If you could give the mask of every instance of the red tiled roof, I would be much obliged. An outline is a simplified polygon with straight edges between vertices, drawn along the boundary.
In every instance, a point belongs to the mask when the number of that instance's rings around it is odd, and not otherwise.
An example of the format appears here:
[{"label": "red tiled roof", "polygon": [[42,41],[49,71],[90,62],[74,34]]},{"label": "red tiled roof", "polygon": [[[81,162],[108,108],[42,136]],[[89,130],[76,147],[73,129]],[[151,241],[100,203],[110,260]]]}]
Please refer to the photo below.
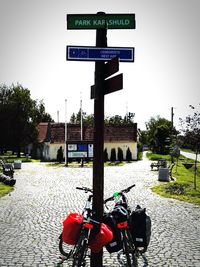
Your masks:
[{"label": "red tiled roof", "polygon": [[[109,142],[114,141],[137,141],[137,123],[133,123],[135,124],[121,125],[105,125],[104,132],[104,140]],[[63,143],[65,139],[65,124],[63,123],[51,123],[50,126],[50,137],[51,143]],[[70,141],[80,141],[81,137],[80,129],[80,125],[71,124],[67,124],[67,140]],[[84,125],[83,128],[83,139],[86,140],[93,140],[93,127]]]},{"label": "red tiled roof", "polygon": [[50,123],[40,123],[38,126],[38,133],[39,131],[38,138],[38,142],[41,143],[45,141],[47,137],[48,128],[48,124]]},{"label": "red tiled roof", "polygon": [[104,137],[105,141],[137,141],[137,123],[133,123],[135,124],[119,125],[106,125],[104,129]]}]

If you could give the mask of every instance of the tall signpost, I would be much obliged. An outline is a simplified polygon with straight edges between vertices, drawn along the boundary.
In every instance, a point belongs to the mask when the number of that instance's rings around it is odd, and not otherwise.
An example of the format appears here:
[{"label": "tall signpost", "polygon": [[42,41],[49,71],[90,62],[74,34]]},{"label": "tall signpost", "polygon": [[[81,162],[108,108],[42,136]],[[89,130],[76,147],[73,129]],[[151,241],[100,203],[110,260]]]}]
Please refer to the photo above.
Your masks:
[{"label": "tall signpost", "polygon": [[[111,78],[107,78],[119,70],[119,61],[130,62],[134,62],[134,48],[111,48],[107,47],[107,29],[135,29],[135,14],[106,14],[103,12],[99,12],[96,14],[83,14],[79,15],[77,14],[67,15],[67,28],[71,30],[90,29],[96,29],[96,47],[89,47],[67,46],[67,60],[76,60],[95,61],[95,84],[91,88],[91,98],[94,99],[94,141],[93,176],[93,212],[96,220],[102,221],[103,216],[104,179],[104,162],[103,158],[104,140],[104,95],[119,90],[123,88],[123,77],[122,73]],[[91,253],[91,267],[102,267],[103,261],[102,254],[103,256],[103,250],[99,253]]]},{"label": "tall signpost", "polygon": [[[103,157],[104,135],[104,93],[103,95],[104,87],[104,62],[95,61],[95,78],[96,96],[94,100],[94,150],[93,173],[93,211],[97,220],[102,222],[103,214],[103,207],[104,185],[104,162]],[[107,28],[103,29],[97,29],[96,34],[96,47],[107,47]],[[104,251],[102,251],[96,255],[92,253],[91,256],[91,267],[98,266],[102,266],[103,260],[102,256]]]}]

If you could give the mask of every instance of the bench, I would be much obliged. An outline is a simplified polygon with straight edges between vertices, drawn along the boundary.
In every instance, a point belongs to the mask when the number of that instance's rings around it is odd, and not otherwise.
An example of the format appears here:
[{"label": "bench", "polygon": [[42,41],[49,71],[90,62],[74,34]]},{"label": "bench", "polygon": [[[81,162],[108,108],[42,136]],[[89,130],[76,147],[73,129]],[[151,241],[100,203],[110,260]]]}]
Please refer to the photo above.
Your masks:
[{"label": "bench", "polygon": [[165,159],[161,159],[156,162],[152,162],[150,166],[152,171],[155,167],[157,171],[162,167],[163,168],[168,168],[169,174],[170,179],[173,180],[174,180],[172,176],[172,171],[175,165],[176,164],[172,163],[168,166],[167,167],[167,163]]},{"label": "bench", "polygon": [[14,168],[12,163],[8,163],[4,161],[6,160],[3,159],[0,159],[0,166],[2,167],[3,173],[3,174],[8,176],[12,178],[13,178],[14,172]]},{"label": "bench", "polygon": [[161,167],[165,168],[166,166],[166,160],[164,159],[160,159],[156,162],[152,162],[150,166],[152,171],[155,167],[157,171],[158,169],[159,171],[160,166]]},{"label": "bench", "polygon": [[168,167],[170,179],[173,180],[175,179],[172,177],[172,173],[173,167],[176,165],[173,163],[171,163]]},{"label": "bench", "polygon": [[16,179],[13,178],[4,174],[0,174],[0,182],[4,183],[5,185],[14,186],[16,182]]}]

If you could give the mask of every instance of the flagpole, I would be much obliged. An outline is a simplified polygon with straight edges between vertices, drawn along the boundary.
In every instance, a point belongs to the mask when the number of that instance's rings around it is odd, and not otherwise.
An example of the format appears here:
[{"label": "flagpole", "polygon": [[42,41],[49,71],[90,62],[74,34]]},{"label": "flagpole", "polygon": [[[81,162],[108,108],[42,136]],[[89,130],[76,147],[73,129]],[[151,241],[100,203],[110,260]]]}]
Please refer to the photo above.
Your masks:
[{"label": "flagpole", "polygon": [[65,99],[65,166],[67,166],[67,143],[66,145],[67,139],[67,99]]},{"label": "flagpole", "polygon": [[80,104],[81,118],[81,142],[83,139],[83,117],[82,104],[82,94],[79,95],[81,95],[80,100]]}]

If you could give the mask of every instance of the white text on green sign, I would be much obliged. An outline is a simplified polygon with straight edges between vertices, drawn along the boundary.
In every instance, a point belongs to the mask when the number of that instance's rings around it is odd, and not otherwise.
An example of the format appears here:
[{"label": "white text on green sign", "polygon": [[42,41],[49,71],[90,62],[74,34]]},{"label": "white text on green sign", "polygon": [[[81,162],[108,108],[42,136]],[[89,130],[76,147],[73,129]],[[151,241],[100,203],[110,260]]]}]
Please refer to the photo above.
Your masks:
[{"label": "white text on green sign", "polygon": [[70,29],[97,29],[101,28],[116,29],[135,29],[135,14],[107,14],[103,15],[93,14],[94,15],[88,14],[82,15],[74,14],[70,14],[72,15],[67,15],[67,28]]}]

